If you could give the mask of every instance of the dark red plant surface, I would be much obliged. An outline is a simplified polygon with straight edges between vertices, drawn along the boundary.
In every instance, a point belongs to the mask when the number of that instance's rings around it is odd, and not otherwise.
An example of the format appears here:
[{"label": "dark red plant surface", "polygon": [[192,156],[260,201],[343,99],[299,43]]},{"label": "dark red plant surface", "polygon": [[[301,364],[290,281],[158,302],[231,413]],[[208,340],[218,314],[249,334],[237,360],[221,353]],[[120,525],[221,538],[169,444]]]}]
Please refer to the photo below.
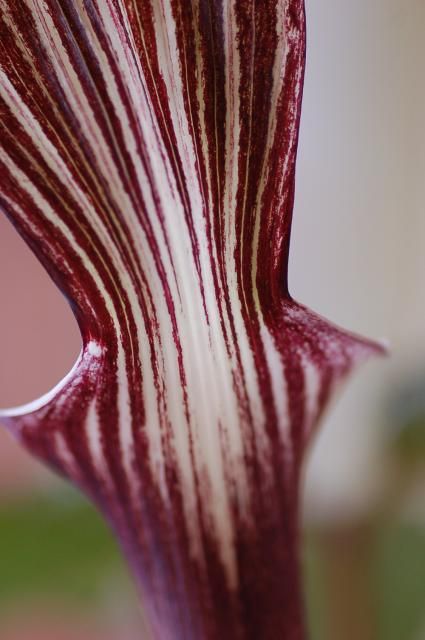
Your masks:
[{"label": "dark red plant surface", "polygon": [[27,406],[2,413],[2,419],[25,447],[77,484],[97,504],[115,529],[139,582],[154,637],[162,640],[241,639],[299,640],[304,637],[298,556],[298,497],[301,466],[306,445],[336,387],[355,365],[380,347],[342,332],[291,299],[286,280],[305,54],[304,1],[298,0],[0,0],[0,137],[0,204],[66,296],[80,325],[84,348],[73,370],[51,393]]}]

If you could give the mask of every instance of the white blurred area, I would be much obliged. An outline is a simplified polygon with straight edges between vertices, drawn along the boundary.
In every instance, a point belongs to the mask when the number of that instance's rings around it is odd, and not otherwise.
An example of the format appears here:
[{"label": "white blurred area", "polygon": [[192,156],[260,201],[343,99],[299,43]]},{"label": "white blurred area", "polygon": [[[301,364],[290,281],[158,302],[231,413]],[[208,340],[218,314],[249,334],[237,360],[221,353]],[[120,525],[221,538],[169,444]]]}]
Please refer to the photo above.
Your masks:
[{"label": "white blurred area", "polygon": [[421,0],[308,0],[308,59],[298,165],[296,204],[290,264],[290,288],[293,296],[341,326],[371,337],[389,339],[392,358],[371,362],[356,374],[325,422],[313,448],[307,467],[305,505],[307,521],[349,518],[370,508],[380,488],[383,469],[381,449],[388,435],[383,411],[391,391],[405,378],[425,370],[425,85],[423,73],[425,54],[425,3]]},{"label": "white blurred area", "polygon": [[[393,353],[390,359],[371,362],[353,378],[336,406],[331,411],[315,443],[307,467],[305,505],[307,521],[342,519],[369,508],[381,485],[381,453],[387,430],[382,410],[393,387],[406,376],[425,369],[425,124],[425,83],[423,73],[425,54],[425,2],[416,0],[307,0],[308,34],[308,59],[297,177],[297,192],[290,264],[290,286],[294,297],[343,327],[371,337],[388,339]],[[59,293],[49,283],[43,271],[9,224],[0,216],[0,407],[28,402],[52,387],[71,367],[79,351],[80,341],[74,319]],[[0,493],[9,493],[16,484],[32,488],[35,478],[48,485],[51,477],[25,455],[0,429]],[[9,339],[12,330],[19,338],[19,345]]]}]

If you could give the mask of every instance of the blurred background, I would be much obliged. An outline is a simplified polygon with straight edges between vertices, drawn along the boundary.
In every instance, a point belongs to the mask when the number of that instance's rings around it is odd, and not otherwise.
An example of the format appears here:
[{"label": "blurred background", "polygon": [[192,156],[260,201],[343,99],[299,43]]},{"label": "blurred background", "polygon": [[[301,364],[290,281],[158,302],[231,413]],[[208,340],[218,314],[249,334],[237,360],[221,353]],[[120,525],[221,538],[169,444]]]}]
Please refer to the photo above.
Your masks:
[{"label": "blurred background", "polygon": [[[308,61],[298,167],[297,195],[290,268],[291,294],[341,326],[372,337],[389,339],[392,358],[371,363],[356,375],[330,414],[311,450],[305,479],[304,508],[305,537],[303,555],[311,640],[425,640],[425,126],[425,84],[421,67],[425,54],[425,5],[422,0],[308,0],[307,5],[309,24]],[[83,498],[23,453],[4,431],[0,431],[0,638],[6,640],[140,640],[140,615],[133,587],[108,530]],[[57,383],[72,366],[80,350],[80,336],[68,306],[8,222],[0,216],[0,407],[12,406],[33,400]]]}]

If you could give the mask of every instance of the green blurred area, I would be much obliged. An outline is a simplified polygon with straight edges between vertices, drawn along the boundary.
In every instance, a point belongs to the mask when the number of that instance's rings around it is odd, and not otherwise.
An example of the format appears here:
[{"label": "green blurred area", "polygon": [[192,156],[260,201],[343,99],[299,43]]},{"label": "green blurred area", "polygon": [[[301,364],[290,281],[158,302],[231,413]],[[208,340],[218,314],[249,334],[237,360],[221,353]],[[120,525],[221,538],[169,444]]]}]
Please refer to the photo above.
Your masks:
[{"label": "green blurred area", "polygon": [[380,542],[376,546],[376,563],[375,569],[376,591],[379,599],[378,608],[382,640],[395,640],[415,638],[423,640],[425,636],[425,532],[424,528],[417,526],[394,526],[382,531]]},{"label": "green blurred area", "polygon": [[[425,526],[395,521],[377,528],[370,540],[368,563],[365,567],[361,554],[357,554],[354,547],[352,562],[358,575],[363,573],[363,588],[368,591],[364,599],[369,599],[369,608],[363,613],[374,617],[375,629],[372,637],[378,640],[425,640]],[[323,536],[308,532],[304,549],[304,564],[306,592],[309,618],[310,640],[329,640],[329,618],[336,603],[333,599],[332,589],[327,589],[328,583],[327,579],[329,555],[323,553]],[[348,596],[352,595],[350,582],[354,577],[347,572],[346,578],[333,587],[340,590],[338,599],[344,591]]]},{"label": "green blurred area", "polygon": [[[133,588],[120,554],[111,534],[95,510],[72,489],[65,489],[52,496],[38,496],[0,505],[0,614],[18,608],[25,611],[25,606],[38,601],[53,602],[85,614],[95,611],[99,613],[108,601],[107,593],[111,586],[122,597],[134,597]],[[377,627],[376,640],[420,640],[425,632],[425,529],[418,525],[389,522],[375,530],[369,541],[369,557],[366,580],[372,597]],[[328,556],[323,553],[323,535],[310,531],[306,534],[303,554],[311,640],[329,640],[329,617],[332,613],[332,595],[327,588]],[[352,579],[346,575],[347,584]],[[341,590],[348,585],[341,584]]]},{"label": "green blurred area", "polygon": [[96,607],[104,597],[109,585],[114,585],[114,589],[128,589],[130,581],[114,539],[98,513],[78,494],[71,489],[65,489],[52,497],[40,495],[0,505],[0,612],[23,601],[46,600],[59,600],[61,604],[80,609]]}]

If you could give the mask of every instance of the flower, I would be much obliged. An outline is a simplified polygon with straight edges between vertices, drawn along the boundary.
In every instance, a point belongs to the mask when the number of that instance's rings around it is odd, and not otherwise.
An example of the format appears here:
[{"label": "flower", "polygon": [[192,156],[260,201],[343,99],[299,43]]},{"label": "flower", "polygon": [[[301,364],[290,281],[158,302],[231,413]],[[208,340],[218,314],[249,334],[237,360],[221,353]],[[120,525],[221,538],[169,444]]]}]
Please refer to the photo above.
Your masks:
[{"label": "flower", "polygon": [[335,328],[293,300],[288,293],[287,266],[305,55],[305,21],[303,0],[27,0],[0,0],[1,70],[0,204],[71,303],[82,333],[83,351],[72,371],[54,390],[34,403],[1,415],[25,447],[77,484],[97,504],[115,529],[140,585],[155,637],[166,639],[303,638],[303,616],[298,563],[298,494],[301,466],[306,446],[335,388],[358,361],[381,348]]}]

